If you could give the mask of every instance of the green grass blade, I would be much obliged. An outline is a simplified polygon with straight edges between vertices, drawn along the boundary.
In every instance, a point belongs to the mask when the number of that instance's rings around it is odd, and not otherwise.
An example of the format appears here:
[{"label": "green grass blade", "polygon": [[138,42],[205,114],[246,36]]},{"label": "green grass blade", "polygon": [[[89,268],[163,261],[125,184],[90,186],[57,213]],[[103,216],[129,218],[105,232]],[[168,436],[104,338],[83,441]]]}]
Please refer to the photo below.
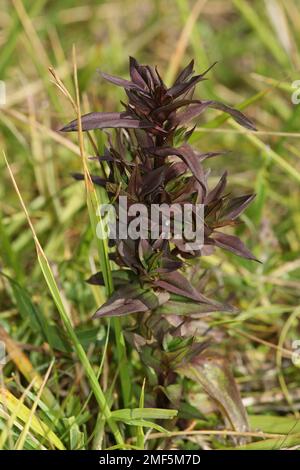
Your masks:
[{"label": "green grass blade", "polygon": [[[300,174],[297,170],[275,151],[263,142],[256,136],[254,132],[245,131],[240,135],[244,135],[254,146],[260,150],[269,157],[283,170],[299,183],[300,183]],[[239,129],[239,125],[231,120],[230,122],[233,127]]]},{"label": "green grass blade", "polygon": [[121,420],[140,419],[171,419],[177,416],[177,410],[166,409],[152,408],[136,408],[132,409],[123,409],[110,412],[113,419]]},{"label": "green grass blade", "polygon": [[[100,238],[97,234],[97,225],[100,224],[101,233],[104,233],[104,227],[102,218],[99,212],[100,206],[96,191],[90,176],[86,160],[83,135],[81,123],[81,117],[80,100],[78,82],[75,48],[73,48],[73,56],[74,74],[76,97],[76,105],[78,124],[78,138],[85,180],[88,210],[93,231],[97,244],[100,264],[108,297],[112,295],[114,289],[110,265],[108,250],[108,242],[106,238]],[[118,360],[120,367],[120,375],[123,398],[124,406],[129,406],[131,398],[131,382],[127,357],[125,341],[122,331],[120,318],[114,317],[112,321],[115,334],[117,350]],[[98,213],[99,221],[96,218]]]},{"label": "green grass blade", "polygon": [[289,63],[288,57],[277,40],[276,37],[269,28],[263,21],[260,16],[256,13],[255,9],[245,0],[233,0],[233,2],[236,7],[242,14],[246,20],[252,27],[256,32],[262,43],[267,47],[279,64],[286,67]]},{"label": "green grass blade", "polygon": [[82,365],[99,406],[113,433],[118,444],[123,444],[123,439],[117,425],[111,418],[110,410],[107,404],[105,396],[101,388],[95,373],[86,354],[75,333],[68,314],[65,309],[57,284],[47,259],[38,239],[28,213],[8,162],[4,153],[4,159],[14,186],[25,214],[32,233],[36,248],[39,264],[50,292],[60,314],[61,319],[72,344]]},{"label": "green grass blade", "polygon": [[29,428],[33,430],[37,434],[41,436],[47,440],[50,444],[60,450],[64,450],[65,448],[62,442],[52,430],[36,416],[34,415],[31,416],[31,410],[24,404],[19,402],[19,400],[6,389],[0,389],[0,403],[12,413],[16,413],[17,418],[21,420],[24,424],[28,423],[30,424]]}]

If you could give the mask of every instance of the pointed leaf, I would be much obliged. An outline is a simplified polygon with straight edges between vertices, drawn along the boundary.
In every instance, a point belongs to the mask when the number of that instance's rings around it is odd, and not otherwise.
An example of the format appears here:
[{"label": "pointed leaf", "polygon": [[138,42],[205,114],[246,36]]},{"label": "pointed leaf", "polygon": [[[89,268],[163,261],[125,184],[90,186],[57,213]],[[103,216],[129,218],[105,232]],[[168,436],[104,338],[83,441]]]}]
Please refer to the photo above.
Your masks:
[{"label": "pointed leaf", "polygon": [[211,65],[208,69],[201,74],[193,77],[188,81],[186,82],[181,81],[174,84],[167,92],[167,94],[173,98],[176,98],[181,95],[185,93],[186,93],[200,81],[205,80],[204,76],[208,73],[208,72],[216,63],[215,61],[215,63]]},{"label": "pointed leaf", "polygon": [[100,72],[103,78],[108,81],[118,86],[120,86],[126,89],[139,89],[139,87],[134,83],[128,80],[122,79],[122,78],[110,75],[104,72]]},{"label": "pointed leaf", "polygon": [[[132,280],[133,274],[128,270],[116,270],[111,272],[114,285],[117,286],[125,285]],[[86,281],[86,282],[92,285],[99,285],[104,286],[104,280],[102,272],[98,272],[90,276]]]},{"label": "pointed leaf", "polygon": [[[130,117],[127,113],[109,112],[93,112],[82,116],[81,118],[82,126],[82,130],[86,131],[94,129],[115,128],[149,128],[153,126],[152,124],[146,121],[141,120]],[[75,119],[68,124],[59,130],[65,132],[70,132],[78,130],[78,121],[79,120]]]},{"label": "pointed leaf", "polygon": [[221,217],[226,219],[233,220],[237,218],[247,207],[252,201],[255,197],[255,194],[250,194],[234,198],[230,200],[229,200],[226,206],[221,212]]},{"label": "pointed leaf", "polygon": [[214,201],[219,199],[223,193],[226,186],[227,180],[227,171],[225,171],[221,177],[219,181],[213,190],[209,191],[209,192],[205,200],[205,204],[207,205]]},{"label": "pointed leaf", "polygon": [[244,432],[249,430],[248,422],[246,412],[241,400],[240,394],[238,388],[231,371],[225,359],[215,354],[205,352],[192,360],[192,362],[184,364],[177,370],[182,374],[199,383],[210,397],[215,401],[220,411],[230,423],[234,430]]},{"label": "pointed leaf", "polygon": [[131,57],[129,57],[129,69],[131,78],[133,82],[141,88],[145,89],[147,88],[147,84],[146,83],[140,74],[138,68],[139,70],[139,65],[135,58]]},{"label": "pointed leaf", "polygon": [[[238,110],[218,101],[213,101],[211,100],[207,103],[209,103],[209,107],[223,111],[232,116],[235,120],[237,122],[242,126],[248,129],[253,130],[255,131],[256,129],[254,125],[251,120]],[[203,101],[204,104],[207,101]]]},{"label": "pointed leaf", "polygon": [[214,303],[198,292],[190,283],[185,277],[178,272],[173,272],[166,274],[162,275],[159,280],[155,281],[154,284],[155,286],[160,287],[172,293],[186,297],[193,300],[197,302],[210,304]]},{"label": "pointed leaf", "polygon": [[131,283],[119,288],[104,305],[97,310],[94,317],[121,316],[134,313],[140,313],[155,309],[156,308],[166,302],[169,298],[169,296],[155,293],[152,289],[143,289],[137,284]]},{"label": "pointed leaf", "polygon": [[207,102],[201,102],[197,104],[190,104],[190,105],[186,110],[182,111],[175,116],[174,120],[174,124],[178,125],[182,124],[186,124],[191,120],[199,116],[203,112],[210,106],[210,101],[205,101]]},{"label": "pointed leaf", "polygon": [[190,60],[192,61],[180,72],[175,81],[174,84],[177,84],[183,82],[190,77],[193,73],[194,64],[194,60]]},{"label": "pointed leaf", "polygon": [[258,261],[256,257],[252,254],[239,238],[235,236],[226,234],[219,232],[214,232],[212,236],[213,241],[216,246],[223,248],[237,255],[247,259]]},{"label": "pointed leaf", "polygon": [[134,408],[132,409],[121,409],[112,411],[111,415],[113,419],[121,420],[126,419],[124,420],[137,419],[171,419],[178,415],[178,410],[163,409],[157,408]]}]

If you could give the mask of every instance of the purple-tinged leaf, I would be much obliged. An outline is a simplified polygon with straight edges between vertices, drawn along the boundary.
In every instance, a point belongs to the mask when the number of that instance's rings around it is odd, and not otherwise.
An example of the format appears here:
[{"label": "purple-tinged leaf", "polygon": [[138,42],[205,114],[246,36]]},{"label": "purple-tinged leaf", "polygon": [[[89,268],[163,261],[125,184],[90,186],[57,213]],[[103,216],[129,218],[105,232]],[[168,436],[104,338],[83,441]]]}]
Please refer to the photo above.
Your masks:
[{"label": "purple-tinged leaf", "polygon": [[[129,270],[114,270],[116,271],[112,271],[112,275],[114,286],[118,287],[122,285],[126,285],[130,282],[132,281],[133,275]],[[105,285],[104,278],[102,272],[97,272],[91,276],[85,281],[89,284],[94,285],[99,285],[103,286]]]},{"label": "purple-tinged leaf", "polygon": [[180,162],[176,162],[169,166],[167,170],[166,171],[165,181],[168,182],[177,177],[185,173],[187,169],[187,164],[181,161]]},{"label": "purple-tinged leaf", "polygon": [[118,244],[117,245],[117,250],[123,261],[123,262],[135,272],[137,272],[137,270],[139,266],[139,262],[136,255],[136,248],[135,241],[129,238],[124,240],[120,240]]},{"label": "purple-tinged leaf", "polygon": [[213,304],[214,302],[198,292],[190,283],[185,277],[178,272],[173,272],[168,274],[162,275],[158,281],[154,281],[154,285],[175,294],[186,297],[197,302],[209,304]]},{"label": "purple-tinged leaf", "polygon": [[206,71],[205,70],[202,74],[192,77],[189,81],[185,82],[181,82],[183,81],[174,84],[167,92],[167,94],[173,98],[173,99],[185,93],[186,93],[200,81],[201,81],[205,80],[204,76],[207,74],[216,63],[215,61]]},{"label": "purple-tinged leaf", "polygon": [[[209,105],[209,107],[222,111],[232,116],[235,120],[237,122],[242,126],[250,130],[251,130],[255,131],[256,129],[252,121],[241,112],[240,111],[225,104],[217,101],[210,101],[212,100],[208,101]],[[203,101],[204,104],[207,101]]]},{"label": "purple-tinged leaf", "polygon": [[151,245],[148,240],[144,239],[140,239],[138,245],[138,255],[141,262],[146,264],[149,258],[153,253],[153,249]]},{"label": "purple-tinged leaf", "polygon": [[131,346],[139,352],[147,345],[147,340],[142,336],[136,333],[130,331],[126,331],[125,329],[124,334],[126,340]]},{"label": "purple-tinged leaf", "polygon": [[137,113],[139,116],[144,115],[149,115],[152,110],[154,109],[155,105],[155,104],[152,99],[148,95],[146,92],[141,92],[137,93],[132,90],[126,90],[126,95],[128,96],[129,100],[129,104],[127,107],[127,109]]},{"label": "purple-tinged leaf", "polygon": [[177,84],[183,82],[189,78],[193,73],[194,64],[194,60],[191,60],[191,61],[179,74],[175,80],[174,84]]},{"label": "purple-tinged leaf", "polygon": [[230,200],[229,200],[226,206],[221,212],[221,217],[224,218],[232,220],[236,219],[247,207],[252,201],[255,197],[255,194],[249,194],[247,195],[242,196],[234,198]]},{"label": "purple-tinged leaf", "polygon": [[[198,105],[202,103],[198,100],[192,100],[187,99],[183,100],[180,100],[166,104],[160,107],[155,108],[151,113],[151,118],[155,119],[162,116],[166,119],[170,113],[182,107],[191,105],[192,102],[195,106],[200,106]],[[175,118],[174,120],[177,125],[177,121]]]},{"label": "purple-tinged leaf", "polygon": [[201,162],[207,159],[212,158],[216,156],[223,155],[227,154],[229,152],[224,151],[220,151],[218,152],[210,152],[199,154],[201,153],[196,153],[198,157],[200,162]]},{"label": "purple-tinged leaf", "polygon": [[186,110],[182,111],[176,115],[173,119],[173,124],[175,125],[186,124],[191,120],[196,117],[197,117],[203,112],[210,106],[210,101],[205,101],[207,102],[202,102],[195,104],[190,104]]},{"label": "purple-tinged leaf", "polygon": [[[129,116],[128,113],[119,113],[115,112],[111,113],[105,112],[93,112],[82,116],[81,119],[82,126],[82,130],[85,131],[96,129],[113,128],[150,128],[154,125],[147,121],[143,120],[135,119]],[[72,121],[61,129],[59,131],[66,132],[78,131],[78,119]]]},{"label": "purple-tinged leaf", "polygon": [[96,311],[94,318],[101,317],[106,317],[123,316],[129,314],[147,312],[148,308],[141,300],[137,299],[124,299],[120,298],[122,299],[117,299],[110,303],[103,306]]},{"label": "purple-tinged leaf", "polygon": [[149,194],[150,193],[155,193],[157,190],[163,183],[165,176],[166,171],[166,167],[165,166],[161,166],[151,171],[145,175],[142,181],[141,192],[140,191],[141,196],[145,196]]},{"label": "purple-tinged leaf", "polygon": [[182,261],[177,258],[174,255],[173,257],[169,256],[162,256],[161,261],[160,267],[156,270],[159,273],[169,273],[177,270],[181,268],[183,265]]},{"label": "purple-tinged leaf", "polygon": [[[96,175],[90,175],[91,177],[92,182],[97,185],[102,187],[106,187],[106,183],[107,185],[108,181]],[[72,173],[71,175],[75,180],[79,181],[83,181],[84,179],[84,175],[80,173]]]},{"label": "purple-tinged leaf", "polygon": [[202,167],[196,154],[192,148],[187,144],[185,144],[178,148],[166,147],[159,147],[151,149],[144,149],[148,151],[148,152],[160,157],[177,156],[181,158],[186,164],[188,166],[192,173],[200,184],[206,193],[206,189],[204,173]]},{"label": "purple-tinged leaf", "polygon": [[214,189],[209,192],[205,200],[205,204],[207,205],[211,203],[215,200],[218,200],[221,196],[223,193],[226,186],[227,180],[227,171],[225,171],[217,184]]},{"label": "purple-tinged leaf", "polygon": [[150,76],[151,74],[152,85],[153,83],[152,88],[154,90],[156,90],[161,87],[161,82],[160,78],[157,73],[157,69],[153,67],[149,66],[148,65],[148,69]]},{"label": "purple-tinged leaf", "polygon": [[249,430],[247,415],[241,399],[239,391],[236,383],[227,361],[220,356],[212,353],[205,352],[186,362],[176,369],[177,371],[198,383],[202,386],[211,399],[215,402],[226,421],[228,421],[234,431],[245,432]]},{"label": "purple-tinged leaf", "polygon": [[205,183],[205,179],[204,172],[201,165],[199,160],[196,154],[192,148],[186,144],[185,144],[178,149],[178,153],[177,155],[182,157],[182,158],[189,168],[203,189],[204,193],[205,195],[207,190]]},{"label": "purple-tinged leaf", "polygon": [[145,90],[149,88],[139,72],[139,65],[135,58],[131,57],[129,57],[129,69],[132,82],[133,82],[139,87]]},{"label": "purple-tinged leaf", "polygon": [[190,200],[191,195],[196,193],[197,191],[199,194],[199,184],[195,178],[192,177],[187,180],[187,182],[176,190],[172,192],[172,202],[175,203],[181,202],[185,203],[185,202]]},{"label": "purple-tinged leaf", "polygon": [[219,247],[227,250],[237,255],[250,260],[258,261],[257,259],[244,244],[238,237],[214,231],[211,237],[212,241],[213,239],[213,244]]},{"label": "purple-tinged leaf", "polygon": [[104,305],[97,310],[94,316],[98,317],[121,316],[133,313],[140,313],[155,309],[164,303],[168,301],[169,297],[168,293],[156,293],[151,289],[142,289],[138,284],[132,283],[120,287]]},{"label": "purple-tinged leaf", "polygon": [[127,190],[129,194],[136,196],[139,194],[142,183],[142,179],[139,166],[135,165],[130,176],[128,180],[128,185]]},{"label": "purple-tinged leaf", "polygon": [[145,132],[144,131],[143,129],[135,129],[134,131],[138,144],[141,148],[150,147],[154,146],[154,140],[153,135]]},{"label": "purple-tinged leaf", "polygon": [[128,80],[127,80],[114,76],[108,74],[103,72],[100,72],[103,78],[108,81],[118,86],[122,87],[126,89],[139,89],[139,86],[136,84]]},{"label": "purple-tinged leaf", "polygon": [[199,82],[205,80],[202,75],[198,75],[193,77],[187,82],[178,83],[172,86],[172,87],[168,89],[167,94],[169,96],[173,99],[175,99],[182,95],[186,93],[192,88]]}]

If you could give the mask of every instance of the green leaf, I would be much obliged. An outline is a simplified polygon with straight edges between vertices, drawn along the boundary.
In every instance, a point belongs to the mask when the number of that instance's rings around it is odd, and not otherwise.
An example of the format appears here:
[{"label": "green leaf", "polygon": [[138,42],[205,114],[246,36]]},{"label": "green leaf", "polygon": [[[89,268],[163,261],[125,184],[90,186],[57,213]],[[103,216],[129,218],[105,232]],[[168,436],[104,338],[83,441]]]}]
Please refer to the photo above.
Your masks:
[{"label": "green leaf", "polygon": [[252,431],[262,431],[266,433],[285,434],[293,434],[300,433],[300,421],[293,416],[289,417],[265,415],[253,415],[249,416],[249,420]]},{"label": "green leaf", "polygon": [[295,447],[300,445],[300,434],[291,434],[293,435],[288,435],[283,438],[279,437],[263,440],[256,442],[247,444],[240,446],[234,448],[240,450],[279,450],[279,449]]},{"label": "green leaf", "polygon": [[36,249],[38,261],[45,280],[52,297],[58,310],[61,319],[71,343],[72,343],[84,370],[99,406],[113,433],[118,444],[123,445],[124,443],[122,436],[115,422],[111,418],[111,413],[104,393],[102,390],[93,368],[82,346],[79,341],[75,332],[69,316],[66,310],[57,284],[47,258],[43,250],[38,238],[24,202],[4,152],[3,153],[5,162],[15,189],[28,223],[31,230]]},{"label": "green leaf", "polygon": [[79,427],[74,416],[65,419],[66,424],[69,428],[70,446],[70,450],[83,450],[84,448],[84,433],[80,431]]},{"label": "green leaf", "polygon": [[60,450],[64,450],[65,448],[63,444],[56,434],[39,418],[35,415],[31,416],[31,410],[25,405],[9,391],[7,389],[1,388],[0,391],[0,402],[4,408],[9,410],[11,414],[15,413],[15,416],[25,424],[31,419],[30,426],[30,430],[46,439],[50,444]]},{"label": "green leaf", "polygon": [[131,426],[144,427],[152,428],[162,433],[167,434],[170,432],[158,424],[157,424],[150,421],[140,419],[136,419],[134,420],[123,420],[124,423]]},{"label": "green leaf", "polygon": [[121,420],[119,421],[127,420],[125,421],[140,419],[171,419],[177,416],[177,410],[173,410],[154,408],[136,408],[132,409],[124,409],[113,411],[111,413],[111,417],[116,420]]},{"label": "green leaf", "polygon": [[[136,436],[137,444],[140,449],[144,449],[144,435],[143,426],[139,426],[137,427]],[[141,391],[139,403],[139,406],[142,410],[144,407],[144,401],[145,383],[145,379],[144,379]]]},{"label": "green leaf", "polygon": [[24,320],[30,320],[29,324],[32,330],[40,333],[45,341],[54,349],[64,352],[68,352],[71,350],[70,345],[68,340],[61,330],[55,325],[51,324],[44,314],[32,301],[29,294],[20,284],[4,273],[0,272],[0,274],[6,278],[10,283],[19,312]]}]

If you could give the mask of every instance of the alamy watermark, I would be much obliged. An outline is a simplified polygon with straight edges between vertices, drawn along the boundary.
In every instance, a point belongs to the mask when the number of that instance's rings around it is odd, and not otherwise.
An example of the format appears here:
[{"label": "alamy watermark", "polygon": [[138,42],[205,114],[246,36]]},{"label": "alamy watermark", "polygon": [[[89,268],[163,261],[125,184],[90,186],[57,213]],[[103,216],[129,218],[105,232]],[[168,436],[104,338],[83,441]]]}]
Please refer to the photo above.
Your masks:
[{"label": "alamy watermark", "polygon": [[291,359],[292,359],[292,362],[295,366],[300,367],[300,340],[294,340],[292,343],[292,347],[293,351]]},{"label": "alamy watermark", "polygon": [[294,105],[298,105],[300,102],[300,80],[295,80],[291,86],[296,90],[292,93],[291,98],[291,100]]},{"label": "alamy watermark", "polygon": [[164,203],[147,205],[140,203],[128,204],[127,196],[121,196],[118,198],[117,211],[115,205],[109,204],[103,204],[99,206],[97,215],[101,217],[96,230],[98,238],[103,239],[129,239],[133,240],[144,239],[149,239],[153,240],[162,239],[168,239],[179,240],[184,243],[186,251],[200,250],[203,246],[204,240],[204,204],[181,204],[177,203],[169,204]]},{"label": "alamy watermark", "polygon": [[7,361],[6,352],[5,343],[2,341],[0,341],[0,365],[5,365]]},{"label": "alamy watermark", "polygon": [[6,104],[6,87],[5,82],[0,80],[0,106]]}]

